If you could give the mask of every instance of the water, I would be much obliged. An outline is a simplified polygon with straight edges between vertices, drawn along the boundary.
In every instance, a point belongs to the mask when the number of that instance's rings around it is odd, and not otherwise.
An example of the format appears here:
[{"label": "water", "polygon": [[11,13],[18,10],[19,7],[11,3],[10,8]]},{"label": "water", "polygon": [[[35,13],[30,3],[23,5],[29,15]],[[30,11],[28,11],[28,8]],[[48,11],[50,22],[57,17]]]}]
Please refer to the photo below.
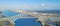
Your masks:
[{"label": "water", "polygon": [[[20,18],[16,20],[15,21],[15,26],[41,26],[41,23],[39,22],[33,21],[37,19],[35,18]],[[4,11],[3,14],[4,15],[9,17],[17,15],[18,13],[13,12],[9,11]]]},{"label": "water", "polygon": [[16,20],[15,23],[16,23],[15,26],[41,26],[41,23],[39,22],[33,21],[37,18],[20,18]]}]

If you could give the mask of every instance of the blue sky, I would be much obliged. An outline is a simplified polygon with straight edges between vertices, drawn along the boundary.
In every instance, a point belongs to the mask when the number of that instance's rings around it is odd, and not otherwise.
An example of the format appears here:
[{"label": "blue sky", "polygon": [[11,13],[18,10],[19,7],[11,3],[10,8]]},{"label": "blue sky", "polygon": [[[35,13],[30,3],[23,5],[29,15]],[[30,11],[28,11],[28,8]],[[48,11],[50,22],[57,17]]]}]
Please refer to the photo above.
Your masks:
[{"label": "blue sky", "polygon": [[4,10],[5,9],[14,9],[27,10],[59,10],[60,8],[60,0],[0,0],[0,9]]}]

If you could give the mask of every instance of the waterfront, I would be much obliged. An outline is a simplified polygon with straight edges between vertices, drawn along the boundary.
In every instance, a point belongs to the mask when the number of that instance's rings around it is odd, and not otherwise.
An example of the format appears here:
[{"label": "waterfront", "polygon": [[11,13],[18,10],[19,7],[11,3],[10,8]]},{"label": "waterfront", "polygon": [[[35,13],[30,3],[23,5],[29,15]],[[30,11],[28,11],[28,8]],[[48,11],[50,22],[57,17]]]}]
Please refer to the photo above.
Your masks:
[{"label": "waterfront", "polygon": [[[33,21],[37,19],[35,18],[30,18],[26,17],[28,18],[18,18],[15,20],[14,18],[15,22],[15,26],[41,26],[41,23],[39,22]],[[17,13],[15,13],[10,11],[5,11],[2,13],[6,16],[10,16],[9,17],[19,14]],[[26,15],[25,14],[25,16],[26,16]]]}]

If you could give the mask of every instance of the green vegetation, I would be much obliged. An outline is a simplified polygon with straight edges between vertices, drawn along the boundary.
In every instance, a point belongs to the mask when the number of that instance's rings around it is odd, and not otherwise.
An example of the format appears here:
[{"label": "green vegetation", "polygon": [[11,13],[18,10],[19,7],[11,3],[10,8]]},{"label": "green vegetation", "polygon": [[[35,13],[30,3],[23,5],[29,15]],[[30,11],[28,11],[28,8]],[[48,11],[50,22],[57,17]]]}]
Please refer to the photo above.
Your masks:
[{"label": "green vegetation", "polygon": [[1,23],[0,25],[1,26]]}]

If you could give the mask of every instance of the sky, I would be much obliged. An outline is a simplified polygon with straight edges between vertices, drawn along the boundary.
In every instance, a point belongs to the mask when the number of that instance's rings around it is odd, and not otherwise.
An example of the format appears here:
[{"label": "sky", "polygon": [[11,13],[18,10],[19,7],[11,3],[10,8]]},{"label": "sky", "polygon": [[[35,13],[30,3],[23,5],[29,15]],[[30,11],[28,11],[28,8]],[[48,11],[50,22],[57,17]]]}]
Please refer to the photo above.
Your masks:
[{"label": "sky", "polygon": [[24,10],[28,10],[32,11],[39,10],[39,11],[44,10],[60,10],[60,0],[0,0],[0,10],[13,9]]}]

